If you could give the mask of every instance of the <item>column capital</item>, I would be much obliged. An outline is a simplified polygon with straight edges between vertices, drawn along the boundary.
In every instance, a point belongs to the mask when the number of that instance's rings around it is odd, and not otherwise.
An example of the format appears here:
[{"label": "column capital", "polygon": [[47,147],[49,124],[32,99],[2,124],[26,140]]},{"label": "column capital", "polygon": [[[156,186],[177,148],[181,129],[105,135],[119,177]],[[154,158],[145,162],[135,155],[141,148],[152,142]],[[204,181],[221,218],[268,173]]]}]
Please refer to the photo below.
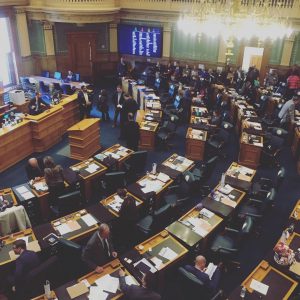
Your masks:
[{"label": "column capital", "polygon": [[26,12],[26,7],[22,6],[18,6],[14,7],[14,10],[15,14],[25,14]]},{"label": "column capital", "polygon": [[53,30],[53,23],[52,23],[48,21],[43,21],[43,29],[46,30]]},{"label": "column capital", "polygon": [[118,24],[116,23],[109,23],[109,29],[117,29]]},{"label": "column capital", "polygon": [[163,31],[166,32],[171,32],[172,28],[172,23],[166,22],[167,23],[163,23]]}]

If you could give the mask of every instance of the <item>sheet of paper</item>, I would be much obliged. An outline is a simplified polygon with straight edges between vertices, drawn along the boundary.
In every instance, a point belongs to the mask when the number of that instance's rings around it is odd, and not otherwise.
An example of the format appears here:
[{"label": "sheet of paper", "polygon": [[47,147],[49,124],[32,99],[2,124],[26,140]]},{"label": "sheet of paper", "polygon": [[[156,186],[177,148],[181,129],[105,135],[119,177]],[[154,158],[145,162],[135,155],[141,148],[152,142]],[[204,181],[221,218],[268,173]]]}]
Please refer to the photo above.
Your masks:
[{"label": "sheet of paper", "polygon": [[158,255],[159,255],[170,261],[175,259],[178,255],[177,253],[168,247],[163,247],[165,248],[162,248]]},{"label": "sheet of paper", "polygon": [[166,182],[171,178],[169,176],[165,174],[160,172],[157,177],[157,179],[165,183]]},{"label": "sheet of paper", "polygon": [[226,205],[230,206],[234,208],[237,206],[237,202],[233,201],[226,197],[222,197],[221,202]]},{"label": "sheet of paper", "polygon": [[20,255],[16,255],[12,249],[10,252],[9,250],[9,255],[11,260],[14,260],[18,258],[19,256]]},{"label": "sheet of paper", "polygon": [[192,229],[194,232],[202,237],[205,237],[208,233],[208,231],[207,231],[201,227],[193,227]]},{"label": "sheet of paper", "polygon": [[120,159],[120,156],[114,153],[111,153],[111,156],[115,159],[117,160]]},{"label": "sheet of paper", "polygon": [[32,251],[37,252],[41,251],[41,250],[38,240],[34,240],[34,241],[29,242],[27,248],[27,249]]},{"label": "sheet of paper", "polygon": [[201,214],[208,218],[212,218],[215,214],[207,209],[206,208],[202,208],[200,212]]},{"label": "sheet of paper", "polygon": [[80,282],[84,283],[89,289],[90,285],[90,284],[87,279],[85,279]]},{"label": "sheet of paper", "polygon": [[163,261],[157,257],[155,256],[151,258],[151,260],[155,265],[155,266],[158,270],[163,263]]},{"label": "sheet of paper", "polygon": [[90,214],[87,214],[81,217],[81,218],[86,224],[86,225],[90,227],[95,225],[97,224],[97,220]]},{"label": "sheet of paper", "polygon": [[211,279],[214,273],[217,268],[217,265],[212,264],[214,263],[209,263],[205,272],[207,275],[208,273],[209,278]]},{"label": "sheet of paper", "polygon": [[85,284],[81,282],[82,283],[79,283],[67,288],[67,291],[71,299],[73,299],[79,296],[89,292],[89,291]]},{"label": "sheet of paper", "polygon": [[68,233],[72,231],[66,223],[62,224],[56,227],[56,228],[60,234],[61,235],[67,234]]},{"label": "sheet of paper", "polygon": [[75,231],[80,229],[81,227],[80,225],[77,221],[73,220],[69,220],[71,221],[67,221],[67,224],[71,231]]},{"label": "sheet of paper", "polygon": [[95,282],[97,285],[99,287],[104,291],[110,292],[115,294],[119,287],[119,279],[115,277],[112,277],[112,276],[108,274],[96,280]]},{"label": "sheet of paper", "polygon": [[250,284],[250,288],[251,288],[256,291],[264,295],[266,295],[268,291],[269,287],[269,286],[258,281],[254,279],[253,278]]},{"label": "sheet of paper", "polygon": [[95,286],[91,286],[90,289],[88,297],[89,300],[97,300],[101,299],[106,300],[109,295],[109,294],[103,291],[101,287]]},{"label": "sheet of paper", "polygon": [[131,285],[138,285],[138,284],[132,276],[128,275],[125,277],[125,280],[126,284],[130,286]]},{"label": "sheet of paper", "polygon": [[28,191],[26,192],[22,194],[21,194],[24,199],[26,200],[34,198],[36,196],[30,191]]},{"label": "sheet of paper", "polygon": [[16,188],[16,191],[21,194],[28,192],[28,190],[25,186],[21,186],[21,187]]}]

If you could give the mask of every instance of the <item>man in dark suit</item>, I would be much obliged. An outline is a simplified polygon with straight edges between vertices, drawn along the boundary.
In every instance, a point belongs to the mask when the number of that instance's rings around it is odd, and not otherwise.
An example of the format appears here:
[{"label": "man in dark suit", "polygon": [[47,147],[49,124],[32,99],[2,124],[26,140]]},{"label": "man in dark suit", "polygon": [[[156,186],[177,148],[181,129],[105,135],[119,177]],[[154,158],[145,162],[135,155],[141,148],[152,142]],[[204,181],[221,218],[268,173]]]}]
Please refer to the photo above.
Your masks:
[{"label": "man in dark suit", "polygon": [[120,138],[125,138],[125,127],[128,121],[128,114],[130,113],[134,116],[136,113],[138,109],[138,105],[136,101],[128,94],[125,94],[124,96],[124,100],[121,112],[120,113]]},{"label": "man in dark suit", "polygon": [[122,108],[122,106],[124,102],[124,91],[123,93],[122,88],[119,84],[115,93],[113,96],[113,103],[115,108],[114,117],[114,122],[112,128],[116,127],[117,123],[117,120],[119,115]]},{"label": "man in dark suit", "polygon": [[51,105],[47,103],[41,98],[41,94],[38,92],[36,92],[35,97],[36,98],[31,99],[28,106],[30,116],[31,115],[37,115],[43,112],[43,106],[44,106],[49,109],[51,106]]},{"label": "man in dark suit", "polygon": [[26,276],[34,269],[39,266],[40,262],[38,255],[34,252],[26,249],[26,242],[23,240],[16,240],[13,244],[13,250],[15,254],[20,256],[16,259],[15,267],[15,271],[13,275],[9,280],[10,284],[15,287],[12,290],[16,290],[17,294],[21,293],[22,288],[25,282],[26,285]]},{"label": "man in dark suit", "polygon": [[194,266],[190,265],[187,265],[183,268],[187,271],[195,275],[199,280],[203,282],[204,286],[211,290],[216,291],[219,285],[221,273],[219,268],[216,269],[211,279],[210,279],[208,274],[205,273],[206,269],[206,260],[204,256],[200,255],[196,257]]},{"label": "man in dark suit", "polygon": [[126,76],[127,72],[127,67],[126,62],[125,62],[123,57],[121,57],[120,60],[119,64],[118,62],[117,70],[118,76],[121,77]]},{"label": "man in dark suit", "polygon": [[97,273],[101,273],[103,270],[102,265],[117,257],[117,252],[115,252],[113,246],[112,242],[110,238],[110,227],[104,223],[100,225],[100,226],[98,231],[93,234],[83,251],[82,256],[83,261],[87,264],[89,268],[96,271]]},{"label": "man in dark suit", "polygon": [[134,151],[138,151],[138,145],[140,137],[140,135],[139,126],[137,122],[135,122],[134,117],[132,113],[129,113],[128,116],[128,120],[127,124],[125,124],[124,132],[127,145],[128,148],[133,150]]},{"label": "man in dark suit", "polygon": [[86,115],[87,119],[90,115],[90,113],[92,106],[91,96],[88,93],[86,86],[82,86],[81,89],[78,94],[77,97],[79,105],[80,116],[80,120],[83,120]]},{"label": "man in dark suit", "polygon": [[161,296],[157,293],[153,291],[153,290],[155,286],[155,276],[154,274],[149,272],[145,274],[142,280],[142,286],[132,285],[127,285],[126,281],[125,280],[125,272],[122,270],[119,271],[120,288],[126,297],[126,299],[133,300],[160,300]]},{"label": "man in dark suit", "polygon": [[27,176],[29,180],[41,177],[43,176],[43,165],[41,161],[40,161],[36,158],[30,158],[28,161],[26,166],[25,167],[25,171],[26,169]]}]

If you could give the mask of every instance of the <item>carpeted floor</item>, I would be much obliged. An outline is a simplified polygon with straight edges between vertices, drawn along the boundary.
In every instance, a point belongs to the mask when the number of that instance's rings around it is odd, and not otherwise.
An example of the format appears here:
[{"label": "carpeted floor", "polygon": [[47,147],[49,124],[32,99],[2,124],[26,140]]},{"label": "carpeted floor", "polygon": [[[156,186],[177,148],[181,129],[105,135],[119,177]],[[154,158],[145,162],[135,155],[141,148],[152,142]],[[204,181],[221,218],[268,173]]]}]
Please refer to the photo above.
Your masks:
[{"label": "carpeted floor", "polygon": [[[299,177],[296,171],[296,165],[291,153],[289,146],[285,146],[280,159],[282,165],[287,169],[287,175],[276,197],[275,206],[265,217],[262,224],[262,231],[259,237],[254,236],[250,236],[244,244],[240,255],[241,269],[224,276],[222,282],[222,287],[225,291],[229,291],[239,284],[273,247],[280,236],[288,219],[290,213],[297,200],[300,198]],[[153,162],[159,163],[175,152],[182,155],[185,155],[185,137],[187,126],[180,126],[177,131],[177,134],[173,141],[174,147],[169,151],[149,151],[147,166],[149,171]],[[236,161],[238,156],[238,140],[237,136],[233,135],[227,149],[228,155],[226,159],[219,160],[215,169],[209,181],[209,186],[214,187],[220,179],[222,172],[226,170],[232,161]],[[27,159],[25,159],[0,174],[0,188],[11,187],[26,182],[25,166]],[[77,162],[67,156],[69,151],[67,137],[64,135],[62,141],[44,153],[34,154],[32,156],[40,156],[51,155],[57,163],[65,167]],[[116,143],[124,144],[124,141],[118,140],[119,132],[119,128],[112,128],[112,122],[101,122],[101,144],[104,149]],[[166,285],[164,292],[164,299],[178,299],[176,283],[170,280]],[[277,170],[263,166],[258,169],[257,177],[265,177],[274,178]],[[112,105],[110,105],[110,117],[113,117]],[[192,206],[200,200],[201,199],[194,199]]]}]

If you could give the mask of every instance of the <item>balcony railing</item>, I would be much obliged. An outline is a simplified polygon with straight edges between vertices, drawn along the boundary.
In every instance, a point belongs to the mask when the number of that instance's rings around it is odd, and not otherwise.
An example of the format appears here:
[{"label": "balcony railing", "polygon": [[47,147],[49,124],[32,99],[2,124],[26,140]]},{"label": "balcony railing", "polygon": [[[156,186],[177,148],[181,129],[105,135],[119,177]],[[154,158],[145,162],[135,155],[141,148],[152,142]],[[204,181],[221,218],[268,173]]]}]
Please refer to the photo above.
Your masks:
[{"label": "balcony railing", "polygon": [[3,6],[10,6],[23,5],[27,5],[29,1],[30,0],[0,0],[0,7]]},{"label": "balcony railing", "polygon": [[86,8],[95,8],[99,9],[106,8],[114,8],[118,7],[116,2],[119,2],[115,0],[30,0],[30,6],[48,7],[57,8],[69,8],[73,9]]}]

